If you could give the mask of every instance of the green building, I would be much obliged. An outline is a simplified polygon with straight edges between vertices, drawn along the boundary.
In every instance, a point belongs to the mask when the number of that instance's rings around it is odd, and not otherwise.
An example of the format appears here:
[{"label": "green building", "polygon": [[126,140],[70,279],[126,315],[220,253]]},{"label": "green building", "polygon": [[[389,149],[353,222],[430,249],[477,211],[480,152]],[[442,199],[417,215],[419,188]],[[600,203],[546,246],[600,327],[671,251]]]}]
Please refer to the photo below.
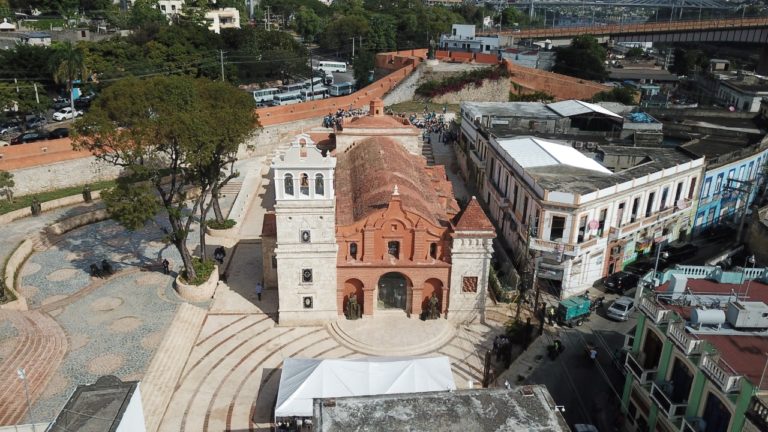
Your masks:
[{"label": "green building", "polygon": [[637,299],[639,310],[636,329],[626,337],[628,353],[625,359],[626,377],[622,398],[622,410],[625,415],[624,431],[732,432],[768,431],[768,378],[764,378],[768,355],[768,268],[747,268],[734,271],[723,271],[719,267],[703,266],[678,266],[664,273],[656,290],[638,290]]}]

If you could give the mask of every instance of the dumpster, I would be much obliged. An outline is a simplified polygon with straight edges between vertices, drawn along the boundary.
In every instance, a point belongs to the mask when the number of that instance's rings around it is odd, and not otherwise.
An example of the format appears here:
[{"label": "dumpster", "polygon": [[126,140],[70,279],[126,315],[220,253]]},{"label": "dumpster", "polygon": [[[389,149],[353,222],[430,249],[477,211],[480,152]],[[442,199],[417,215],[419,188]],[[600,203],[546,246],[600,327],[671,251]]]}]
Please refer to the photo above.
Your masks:
[{"label": "dumpster", "polygon": [[590,299],[584,296],[577,296],[559,302],[556,318],[557,317],[558,324],[571,326],[575,323],[579,327],[591,314],[591,303]]}]

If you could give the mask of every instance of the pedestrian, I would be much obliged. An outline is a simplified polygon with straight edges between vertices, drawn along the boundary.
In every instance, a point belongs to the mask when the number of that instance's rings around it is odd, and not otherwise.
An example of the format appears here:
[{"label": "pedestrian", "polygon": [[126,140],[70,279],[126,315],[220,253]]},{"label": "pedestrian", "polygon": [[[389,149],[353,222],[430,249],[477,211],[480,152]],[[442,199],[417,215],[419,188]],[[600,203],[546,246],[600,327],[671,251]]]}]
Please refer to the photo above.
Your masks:
[{"label": "pedestrian", "polygon": [[221,265],[223,265],[223,260],[226,256],[226,252],[223,246],[218,246],[214,251],[214,259]]},{"label": "pedestrian", "polygon": [[261,282],[257,282],[256,287],[256,293],[258,301],[261,301],[263,287]]},{"label": "pedestrian", "polygon": [[166,259],[164,259],[162,263],[163,270],[164,274],[168,275],[170,270],[170,264],[168,260]]},{"label": "pedestrian", "polygon": [[547,309],[547,316],[549,325],[553,325],[554,323],[555,310],[554,306],[549,306]]}]

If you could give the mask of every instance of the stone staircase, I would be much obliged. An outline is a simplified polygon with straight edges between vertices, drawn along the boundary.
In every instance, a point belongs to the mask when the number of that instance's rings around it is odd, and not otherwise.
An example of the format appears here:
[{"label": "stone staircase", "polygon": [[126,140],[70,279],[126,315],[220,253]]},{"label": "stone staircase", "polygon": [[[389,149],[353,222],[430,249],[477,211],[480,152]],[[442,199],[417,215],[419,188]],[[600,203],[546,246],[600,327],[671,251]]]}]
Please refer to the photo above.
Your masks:
[{"label": "stone staircase", "polygon": [[189,355],[199,334],[206,317],[206,310],[184,303],[179,307],[174,318],[153,358],[141,384],[142,401],[147,432],[156,432],[181,376]]},{"label": "stone staircase", "polygon": [[[386,335],[363,331],[355,332],[355,323],[344,320],[338,320],[328,324],[327,329],[331,336],[340,344],[353,351],[368,355],[379,356],[417,356],[436,351],[450,343],[456,333],[456,326],[444,320],[439,320],[442,325],[438,326],[433,325],[430,333],[424,332],[426,337],[423,343],[409,343],[398,337],[397,330],[394,338],[388,342]],[[387,329],[387,318],[368,318],[363,320],[371,322],[378,321],[377,328]],[[424,324],[419,327],[427,327],[432,323],[404,318],[414,324]],[[364,325],[369,324],[361,321],[359,322]]]},{"label": "stone staircase", "polygon": [[422,147],[422,154],[425,158],[427,162],[427,165],[431,166],[435,165],[435,161],[432,144],[430,142],[424,141],[423,140]]}]

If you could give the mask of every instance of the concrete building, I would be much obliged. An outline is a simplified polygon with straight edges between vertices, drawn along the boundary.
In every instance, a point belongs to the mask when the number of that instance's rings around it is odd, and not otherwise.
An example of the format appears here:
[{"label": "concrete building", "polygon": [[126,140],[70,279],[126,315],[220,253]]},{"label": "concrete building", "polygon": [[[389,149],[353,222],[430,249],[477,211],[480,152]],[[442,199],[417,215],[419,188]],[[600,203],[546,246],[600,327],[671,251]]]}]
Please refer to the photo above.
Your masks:
[{"label": "concrete building", "polygon": [[393,122],[405,126],[395,118],[383,114],[380,100],[373,100],[369,116],[351,124],[364,123],[357,138],[346,127],[344,139],[351,139],[351,146],[338,146],[328,154],[317,147],[308,134],[300,135],[286,152],[273,161],[275,200],[274,216],[265,217],[262,246],[264,261],[264,281],[276,281],[279,295],[279,323],[317,324],[345,316],[349,298],[354,295],[366,318],[388,310],[401,310],[414,319],[426,311],[430,297],[437,297],[440,316],[463,323],[479,318],[484,308],[494,229],[475,198],[461,211],[455,199],[443,166],[427,166],[424,158],[390,135]]},{"label": "concrete building", "polygon": [[222,29],[236,28],[240,29],[240,12],[235,8],[229,7],[227,8],[223,8],[211,10],[205,13],[205,18],[209,24],[208,29],[219,35]]},{"label": "concrete building", "polygon": [[164,15],[169,18],[169,19],[182,13],[182,8],[184,4],[184,0],[157,0],[157,6]]},{"label": "concrete building", "polygon": [[[689,234],[695,198],[700,184],[704,159],[675,149],[596,145],[583,153],[569,145],[522,135],[496,136],[484,127],[491,119],[475,121],[463,103],[459,158],[462,171],[479,193],[501,237],[516,254],[532,253],[537,257],[539,278],[548,279],[564,298],[579,293],[591,286],[595,280],[619,270],[650,250],[655,243],[685,239]],[[538,121],[557,129],[568,124],[562,117],[550,115]]]},{"label": "concrete building", "polygon": [[768,268],[749,268],[739,271],[723,271],[718,267],[678,266],[665,272],[661,278],[663,284],[655,291],[639,297],[639,313],[634,333],[627,335],[625,365],[627,372],[622,397],[622,411],[626,414],[622,431],[683,431],[754,432],[768,430],[768,385],[763,378],[768,353]]},{"label": "concrete building", "polygon": [[538,49],[524,48],[508,48],[501,51],[502,58],[518,65],[533,68],[549,71],[554,65],[556,57],[555,53],[552,51]]},{"label": "concrete building", "polygon": [[739,111],[756,112],[760,111],[760,103],[763,98],[768,96],[768,84],[764,77],[737,75],[736,78],[720,81],[717,91],[717,99],[720,103]]},{"label": "concrete building", "polygon": [[[398,430],[405,431],[477,432],[494,431],[531,431],[564,432],[570,430],[545,386],[534,385],[508,389],[483,389],[391,395],[349,397],[329,399],[314,399],[313,429],[320,432],[354,431],[385,432]],[[401,413],[408,413],[406,420]]]},{"label": "concrete building", "polygon": [[21,43],[29,45],[38,46],[51,46],[51,34],[44,32],[30,32],[19,35],[19,39]]},{"label": "concrete building", "polygon": [[500,46],[500,40],[499,36],[476,36],[475,31],[475,26],[471,24],[453,24],[451,34],[447,35],[445,34],[441,35],[439,43],[439,49],[451,51],[462,51],[479,53],[494,54],[498,53]]}]

